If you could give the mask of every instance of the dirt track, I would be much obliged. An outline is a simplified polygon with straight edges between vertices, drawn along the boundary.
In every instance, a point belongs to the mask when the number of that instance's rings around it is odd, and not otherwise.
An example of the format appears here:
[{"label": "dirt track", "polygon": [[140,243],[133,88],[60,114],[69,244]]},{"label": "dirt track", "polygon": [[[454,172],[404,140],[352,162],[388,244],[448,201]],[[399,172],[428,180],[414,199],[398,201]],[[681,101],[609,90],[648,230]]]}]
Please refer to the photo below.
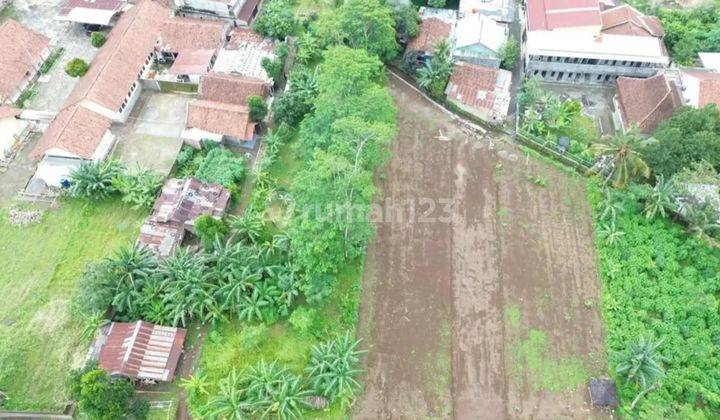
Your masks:
[{"label": "dirt track", "polygon": [[369,350],[366,360],[365,394],[354,411],[356,419],[421,418],[495,419],[506,418],[587,418],[601,415],[588,409],[585,382],[590,374],[601,373],[604,365],[602,324],[598,310],[599,288],[583,181],[528,158],[516,149],[491,139],[472,139],[445,115],[400,82],[390,80],[399,110],[400,133],[394,145],[394,157],[381,184],[385,220],[379,223],[377,236],[368,253],[361,307],[360,334]]}]

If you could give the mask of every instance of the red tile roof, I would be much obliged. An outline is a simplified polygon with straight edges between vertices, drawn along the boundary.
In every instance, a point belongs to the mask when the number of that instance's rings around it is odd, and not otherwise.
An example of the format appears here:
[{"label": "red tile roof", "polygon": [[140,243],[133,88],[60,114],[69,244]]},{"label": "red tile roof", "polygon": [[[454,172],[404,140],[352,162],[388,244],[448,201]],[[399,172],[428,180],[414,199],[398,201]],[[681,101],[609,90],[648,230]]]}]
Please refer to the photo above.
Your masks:
[{"label": "red tile roof", "polygon": [[58,13],[59,16],[67,16],[73,9],[78,8],[100,10],[121,11],[127,2],[123,0],[67,0]]},{"label": "red tile roof", "polygon": [[506,117],[510,99],[509,92],[511,74],[504,70],[465,63],[461,64],[457,63],[447,87],[447,97],[451,100],[476,110],[483,117],[492,120],[501,120]]},{"label": "red tile roof", "polygon": [[175,75],[202,75],[206,74],[216,53],[217,52],[213,49],[208,50],[201,49],[197,50],[183,50],[179,52],[177,57],[168,72]]},{"label": "red tile roof", "polygon": [[407,46],[407,51],[418,51],[430,53],[434,51],[436,44],[441,40],[450,38],[452,31],[452,24],[441,19],[433,17],[425,18],[421,21],[418,35],[415,38],[411,39]]},{"label": "red tile roof", "polygon": [[211,49],[215,50],[219,48],[228,29],[228,24],[222,20],[196,19],[176,17],[166,19],[162,25],[160,33],[161,43],[161,47],[167,51],[178,52],[184,50]]},{"label": "red tile roof", "polygon": [[11,117],[16,117],[22,113],[21,109],[9,106],[0,106],[0,119],[3,119]]},{"label": "red tile roof", "polygon": [[201,100],[196,100],[189,103],[186,121],[187,128],[197,128],[211,133],[220,134],[233,137],[242,140],[251,140],[254,132],[256,123],[250,122],[247,106],[241,105],[227,104],[213,101]]},{"label": "red tile roof", "polygon": [[91,160],[103,137],[111,125],[111,120],[79,105],[74,105],[61,110],[48,127],[31,153],[31,157],[38,160],[42,159],[49,149],[57,148],[76,155],[84,159]]},{"label": "red tile roof", "polygon": [[99,367],[105,370],[111,375],[127,377],[131,379],[150,380],[172,382],[183,346],[186,330],[179,328],[161,326],[142,321],[131,323],[114,322],[100,339],[105,340],[100,349],[98,360]]},{"label": "red tile roof", "polygon": [[238,12],[236,17],[247,25],[251,24],[255,17],[261,0],[245,0],[243,4]]},{"label": "red tile roof", "polygon": [[211,72],[201,78],[199,89],[199,98],[204,100],[220,102],[238,105],[246,105],[248,96],[255,95],[263,97],[267,96],[269,92],[269,86],[260,79],[224,73]]},{"label": "red tile roof", "polygon": [[663,73],[646,79],[619,77],[616,81],[618,103],[625,128],[629,128],[636,124],[642,133],[651,133],[660,122],[669,118],[682,103],[678,90],[674,82],[667,80]]},{"label": "red tile roof", "polygon": [[600,8],[598,0],[527,0],[528,29],[532,31],[561,29],[562,28],[597,26],[601,26]]},{"label": "red tile roof", "polygon": [[601,12],[602,24],[602,32],[609,34],[639,36],[663,37],[664,33],[661,22],[657,17],[644,15],[629,5],[622,5]]},{"label": "red tile roof", "polygon": [[699,90],[698,107],[703,107],[709,104],[717,104],[720,108],[720,73],[704,71],[690,70],[684,70],[684,72],[698,79],[700,83]]},{"label": "red tile roof", "polygon": [[0,103],[10,99],[17,93],[18,89],[29,73],[34,74],[36,70],[35,65],[41,60],[43,52],[48,48],[50,39],[30,29],[11,19],[8,19],[0,25],[0,81]]}]

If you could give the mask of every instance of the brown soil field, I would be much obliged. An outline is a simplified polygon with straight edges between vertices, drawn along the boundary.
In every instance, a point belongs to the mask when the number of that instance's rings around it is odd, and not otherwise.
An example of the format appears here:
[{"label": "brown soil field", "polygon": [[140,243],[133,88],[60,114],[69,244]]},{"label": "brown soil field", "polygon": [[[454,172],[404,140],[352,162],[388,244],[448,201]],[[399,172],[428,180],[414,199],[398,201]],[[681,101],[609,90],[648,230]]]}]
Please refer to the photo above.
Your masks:
[{"label": "brown soil field", "polygon": [[384,217],[377,222],[377,236],[368,251],[362,294],[359,333],[368,352],[365,358],[365,391],[353,411],[356,419],[410,419],[433,418],[481,419],[523,418],[544,419],[604,417],[605,413],[590,409],[586,385],[588,378],[606,370],[602,321],[599,312],[599,284],[584,180],[531,157],[500,138],[472,136],[404,83],[392,78],[390,85],[399,109],[399,134],[393,146],[393,159],[379,179]]}]

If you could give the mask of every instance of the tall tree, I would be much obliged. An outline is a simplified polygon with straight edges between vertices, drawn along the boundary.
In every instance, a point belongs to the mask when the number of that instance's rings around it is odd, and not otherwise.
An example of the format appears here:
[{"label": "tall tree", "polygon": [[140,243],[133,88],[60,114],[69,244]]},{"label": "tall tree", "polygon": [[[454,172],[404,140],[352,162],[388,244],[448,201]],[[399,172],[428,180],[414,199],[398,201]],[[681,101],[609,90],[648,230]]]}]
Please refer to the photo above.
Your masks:
[{"label": "tall tree", "polygon": [[649,178],[651,170],[640,154],[641,150],[657,141],[653,138],[644,138],[635,132],[630,132],[624,135],[620,134],[604,138],[598,143],[592,144],[588,151],[598,157],[604,157],[608,158],[609,167],[606,169],[607,173],[606,182],[612,179],[614,188],[624,188],[631,179],[641,176],[645,178]]}]

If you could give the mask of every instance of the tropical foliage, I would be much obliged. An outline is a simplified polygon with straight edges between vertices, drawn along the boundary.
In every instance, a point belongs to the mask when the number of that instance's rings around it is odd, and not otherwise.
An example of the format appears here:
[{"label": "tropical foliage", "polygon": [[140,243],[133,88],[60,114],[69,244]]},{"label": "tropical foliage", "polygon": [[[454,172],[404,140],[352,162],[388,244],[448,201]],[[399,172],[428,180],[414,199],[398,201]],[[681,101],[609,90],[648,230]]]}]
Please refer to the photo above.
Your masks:
[{"label": "tropical foliage", "polygon": [[148,208],[152,206],[159,190],[162,185],[163,179],[158,173],[148,169],[142,169],[138,167],[133,174],[125,173],[117,175],[113,180],[113,185],[118,192],[122,195],[122,201],[132,205],[135,208]]},{"label": "tropical foliage", "polygon": [[234,192],[239,188],[239,184],[243,181],[246,174],[245,162],[243,156],[237,156],[227,149],[219,148],[214,148],[207,153],[194,176],[203,181],[220,184]]},{"label": "tropical foliage", "polygon": [[271,37],[276,39],[283,40],[294,31],[296,24],[289,2],[286,0],[272,0],[263,4],[260,12],[253,22],[253,29],[267,37]]},{"label": "tropical foliage", "polygon": [[85,75],[89,69],[89,64],[80,58],[72,58],[67,64],[65,68],[65,73],[72,77],[80,77]]},{"label": "tropical foliage", "polygon": [[650,168],[643,159],[640,153],[643,149],[656,142],[655,138],[645,138],[636,133],[631,131],[626,134],[618,134],[602,138],[599,142],[591,145],[588,151],[597,157],[606,158],[601,164],[601,170],[605,176],[605,182],[613,181],[613,186],[617,188],[624,188],[630,181],[639,177],[649,178],[651,173]]},{"label": "tropical foliage", "polygon": [[720,8],[716,3],[708,2],[698,7],[686,8],[660,8],[656,13],[662,22],[665,35],[664,40],[675,61],[682,65],[692,65],[696,59],[698,52],[720,52]]},{"label": "tropical foliage", "polygon": [[72,371],[69,380],[69,388],[71,397],[78,402],[78,406],[81,412],[89,418],[101,420],[111,420],[121,418],[132,420],[138,420],[145,419],[149,410],[149,404],[147,400],[134,398],[134,386],[126,379],[114,379],[104,370],[97,368],[97,363],[89,363],[84,368]]},{"label": "tropical foliage", "polygon": [[436,44],[434,53],[430,59],[426,62],[424,67],[420,68],[417,72],[418,76],[418,84],[433,95],[439,97],[443,96],[446,86],[453,71],[453,64],[450,45],[446,40],[441,40]]},{"label": "tropical foliage", "polygon": [[[671,221],[664,218],[649,218],[645,216],[647,204],[641,201],[645,194],[632,187],[614,192],[612,196],[616,207],[614,223],[623,234],[611,242],[604,241],[601,233],[604,222],[599,220],[606,207],[599,186],[592,185],[590,198],[595,209],[598,256],[603,287],[602,311],[606,327],[606,341],[611,353],[625,354],[625,357],[613,358],[612,362],[621,377],[630,378],[619,382],[619,390],[625,409],[637,398],[643,381],[646,385],[651,383],[657,372],[645,368],[645,359],[654,360],[657,365],[664,365],[667,379],[637,402],[636,408],[642,418],[687,418],[688,413],[702,410],[710,416],[720,408],[720,394],[715,383],[720,374],[720,366],[716,363],[717,339],[720,335],[720,316],[717,310],[717,297],[720,292],[720,249],[710,247]],[[661,347],[647,337],[663,337]],[[638,351],[627,351],[631,342]],[[642,356],[643,351],[656,348]],[[646,337],[644,345],[640,337]]]}]

